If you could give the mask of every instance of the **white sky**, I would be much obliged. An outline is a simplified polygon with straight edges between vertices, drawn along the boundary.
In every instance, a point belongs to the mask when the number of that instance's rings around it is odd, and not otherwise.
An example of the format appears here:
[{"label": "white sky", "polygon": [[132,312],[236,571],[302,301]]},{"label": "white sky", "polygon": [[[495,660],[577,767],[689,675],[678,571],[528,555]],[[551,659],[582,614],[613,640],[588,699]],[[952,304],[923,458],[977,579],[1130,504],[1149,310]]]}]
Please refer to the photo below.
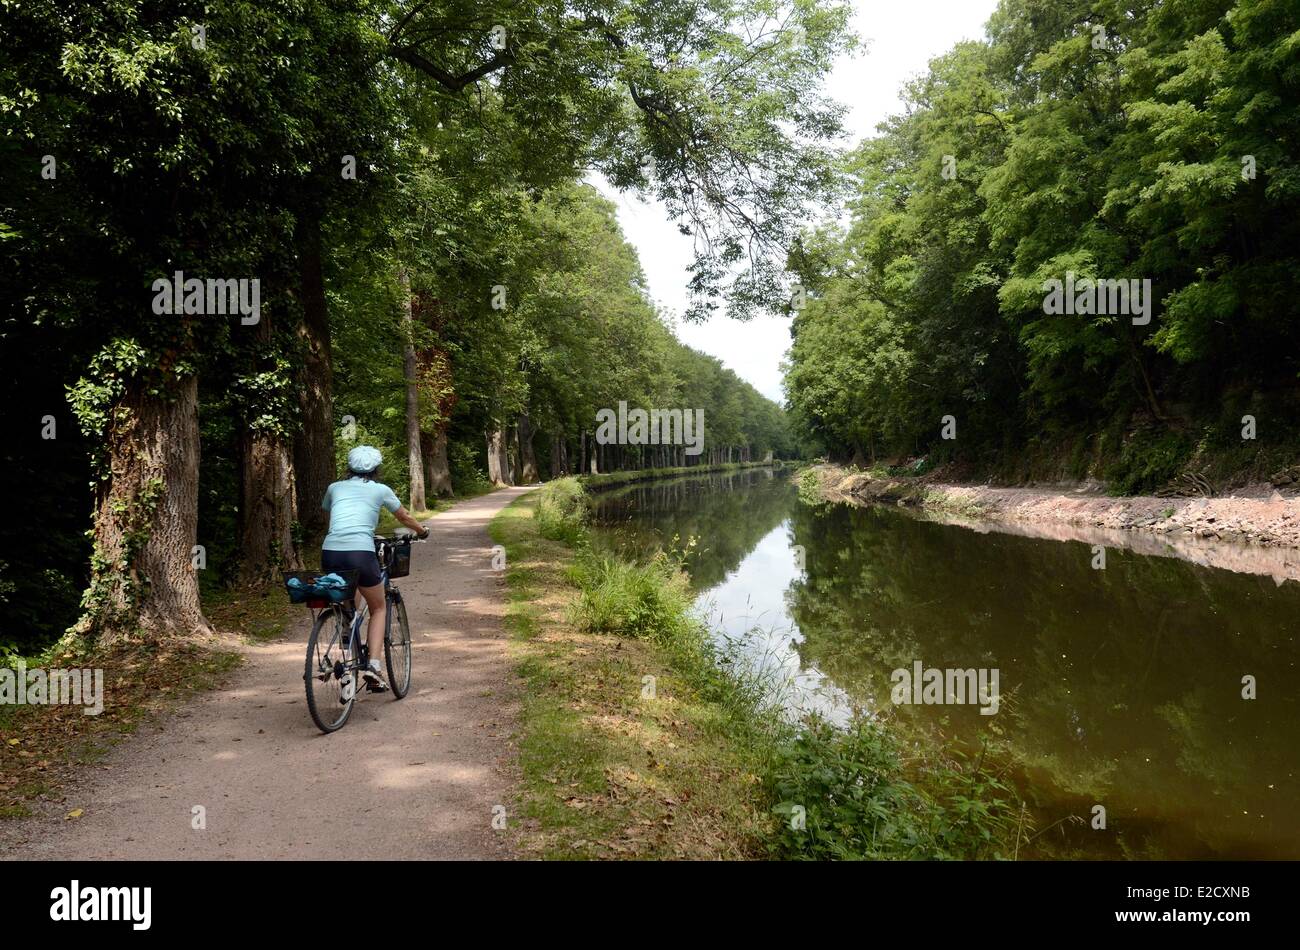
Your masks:
[{"label": "white sky", "polygon": [[[829,76],[826,89],[832,97],[851,106],[844,122],[851,144],[875,133],[875,124],[902,110],[898,94],[905,80],[925,71],[929,61],[962,40],[982,38],[984,24],[995,8],[998,0],[855,0],[854,29],[864,41],[855,58],[842,60]],[[680,235],[659,203],[616,192],[601,178],[588,179],[618,206],[618,217],[625,236],[637,248],[654,300],[678,316],[686,309],[687,267],[692,259],[690,238]],[[717,315],[702,325],[678,323],[677,334],[684,343],[714,356],[770,398],[783,401],[779,364],[789,346],[789,319],[762,316],[746,324]]]}]

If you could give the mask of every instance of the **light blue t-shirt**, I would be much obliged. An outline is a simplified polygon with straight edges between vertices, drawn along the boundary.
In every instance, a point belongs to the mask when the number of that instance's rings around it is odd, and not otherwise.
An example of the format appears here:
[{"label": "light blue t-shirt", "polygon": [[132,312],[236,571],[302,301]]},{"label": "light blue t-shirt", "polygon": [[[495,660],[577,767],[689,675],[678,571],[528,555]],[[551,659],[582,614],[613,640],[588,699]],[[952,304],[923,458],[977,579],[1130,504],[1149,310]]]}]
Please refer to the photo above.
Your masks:
[{"label": "light blue t-shirt", "polygon": [[340,551],[372,551],[374,547],[374,535],[381,506],[395,513],[401,506],[401,502],[387,485],[358,477],[331,483],[324,496],[321,507],[330,513],[329,531],[322,544],[323,550]]}]

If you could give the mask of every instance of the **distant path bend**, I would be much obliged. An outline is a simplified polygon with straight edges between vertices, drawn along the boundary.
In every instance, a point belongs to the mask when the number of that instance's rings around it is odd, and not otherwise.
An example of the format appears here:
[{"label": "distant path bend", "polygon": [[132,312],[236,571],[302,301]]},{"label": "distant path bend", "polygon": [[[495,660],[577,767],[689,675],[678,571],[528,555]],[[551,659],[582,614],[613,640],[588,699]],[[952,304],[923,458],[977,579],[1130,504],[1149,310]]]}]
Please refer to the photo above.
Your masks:
[{"label": "distant path bend", "polygon": [[[5,823],[0,829],[0,855],[6,858],[63,859],[332,859],[360,853],[376,858],[484,859],[513,857],[510,831],[493,830],[493,818],[504,806],[507,830],[511,824],[515,681],[508,662],[503,624],[505,593],[502,573],[493,570],[487,526],[494,515],[529,488],[509,488],[462,502],[430,519],[431,539],[413,548],[411,576],[396,581],[407,602],[413,640],[412,692],[402,701],[363,693],[344,729],[326,737],[315,728],[307,712],[302,681],[307,624],[277,642],[245,648],[246,662],[225,687],[201,696],[120,744],[103,763],[110,768],[90,771],[55,814]],[[192,828],[192,807],[205,807],[206,831]],[[83,808],[79,820],[63,820],[64,813]]]}]

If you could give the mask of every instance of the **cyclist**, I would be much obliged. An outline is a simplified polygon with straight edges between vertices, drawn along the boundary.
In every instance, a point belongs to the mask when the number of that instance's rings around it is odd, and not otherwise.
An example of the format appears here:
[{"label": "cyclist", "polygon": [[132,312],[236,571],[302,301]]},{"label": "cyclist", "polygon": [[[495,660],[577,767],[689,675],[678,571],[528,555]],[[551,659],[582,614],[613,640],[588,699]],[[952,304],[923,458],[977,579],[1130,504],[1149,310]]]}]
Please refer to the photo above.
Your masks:
[{"label": "cyclist", "polygon": [[346,478],[329,485],[322,502],[322,508],[329,513],[329,530],[322,544],[321,566],[323,571],[358,571],[358,608],[362,598],[369,607],[370,615],[367,640],[369,661],[362,673],[369,691],[382,692],[388,688],[382,676],[378,657],[381,653],[385,626],[385,596],[374,540],[380,508],[387,508],[402,524],[416,532],[421,539],[429,537],[429,530],[411,516],[391,489],[377,479],[383,456],[375,447],[364,445],[353,448],[348,454]]}]

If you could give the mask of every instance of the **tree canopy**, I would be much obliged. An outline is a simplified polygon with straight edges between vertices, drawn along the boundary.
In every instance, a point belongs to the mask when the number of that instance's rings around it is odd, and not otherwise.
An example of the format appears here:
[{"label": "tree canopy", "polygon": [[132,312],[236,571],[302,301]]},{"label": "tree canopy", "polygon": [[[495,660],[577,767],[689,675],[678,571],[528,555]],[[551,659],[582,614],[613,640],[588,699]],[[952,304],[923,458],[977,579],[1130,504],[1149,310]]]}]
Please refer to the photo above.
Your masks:
[{"label": "tree canopy", "polygon": [[[991,466],[1078,438],[1071,474],[1082,475],[1092,458],[1110,459],[1105,471],[1122,490],[1157,487],[1198,451],[1237,444],[1244,413],[1259,417],[1262,444],[1284,445],[1293,437],[1300,349],[1296,286],[1297,136],[1300,101],[1300,9],[1282,0],[1170,0],[1124,3],[1101,0],[1003,0],[989,23],[985,41],[959,44],[905,90],[906,109],[855,150],[845,169],[856,192],[847,222],[803,235],[790,264],[811,293],[810,305],[797,316],[786,384],[796,417],[845,457],[931,453]],[[1149,280],[1153,297],[1149,323],[1112,313],[1047,313],[1043,286],[1068,274],[1084,280]],[[941,419],[955,418],[957,439],[943,439]]]},{"label": "tree canopy", "polygon": [[[736,319],[782,305],[781,257],[806,204],[830,193],[841,108],[821,93],[821,76],[852,43],[846,4],[834,0],[512,3],[369,0],[344,6],[317,0],[190,2],[4,0],[0,29],[0,235],[4,384],[24,436],[6,455],[5,489],[42,499],[5,528],[6,550],[34,550],[49,570],[6,570],[0,594],[11,605],[0,643],[42,639],[71,626],[70,644],[205,629],[199,581],[259,585],[298,565],[324,528],[318,501],[352,439],[370,438],[387,449],[389,471],[417,508],[430,493],[584,468],[682,462],[668,455],[594,444],[594,411],[622,400],[702,407],[711,432],[707,460],[750,458],[791,445],[783,414],[714,360],[682,347],[649,299],[635,254],[618,232],[611,207],[579,182],[596,169],[616,186],[658,196],[695,243],[690,319],[724,308]],[[178,313],[155,313],[156,280],[237,282],[261,301],[256,314],[205,311],[200,293]]]}]

